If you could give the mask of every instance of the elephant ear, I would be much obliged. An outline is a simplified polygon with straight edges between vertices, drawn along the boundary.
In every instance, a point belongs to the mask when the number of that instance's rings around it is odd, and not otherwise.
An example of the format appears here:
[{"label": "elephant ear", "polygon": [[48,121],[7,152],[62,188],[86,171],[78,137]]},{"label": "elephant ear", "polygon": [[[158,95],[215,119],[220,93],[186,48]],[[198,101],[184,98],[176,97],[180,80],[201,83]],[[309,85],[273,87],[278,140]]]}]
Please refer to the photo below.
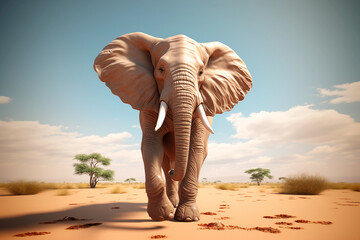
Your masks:
[{"label": "elephant ear", "polygon": [[96,58],[94,62],[94,69],[98,74],[101,81],[105,82],[107,87],[109,87],[113,94],[119,96],[123,102],[131,105],[133,109],[142,110],[158,110],[159,94],[157,89],[157,85],[153,76],[153,67],[150,53],[150,49],[161,39],[153,37],[143,33],[130,33],[117,38],[108,44],[100,53]]},{"label": "elephant ear", "polygon": [[200,89],[203,98],[206,115],[213,116],[216,114],[220,114],[226,111],[230,111],[239,101],[243,100],[246,94],[248,93],[252,86],[252,78],[245,64],[239,56],[231,49],[227,46],[219,42],[210,42],[201,44],[206,50],[209,56],[209,58],[205,72],[205,79]]}]

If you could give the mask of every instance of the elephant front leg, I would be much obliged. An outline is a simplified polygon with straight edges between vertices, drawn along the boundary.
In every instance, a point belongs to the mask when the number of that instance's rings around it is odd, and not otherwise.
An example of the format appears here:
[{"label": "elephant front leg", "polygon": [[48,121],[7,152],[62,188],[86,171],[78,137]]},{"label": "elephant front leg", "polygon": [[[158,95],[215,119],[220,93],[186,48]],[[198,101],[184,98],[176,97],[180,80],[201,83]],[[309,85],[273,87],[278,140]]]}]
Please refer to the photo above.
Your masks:
[{"label": "elephant front leg", "polygon": [[164,152],[161,139],[157,137],[151,136],[143,136],[142,145],[142,152],[145,170],[145,180],[146,190],[148,198],[148,202],[147,211],[150,217],[154,220],[162,221],[174,217],[174,208],[172,204],[167,197],[166,194],[164,181],[161,172],[162,162],[163,160]]},{"label": "elephant front leg", "polygon": [[200,170],[203,163],[207,155],[207,144],[209,133],[202,124],[199,119],[195,119],[193,122],[191,137],[189,156],[188,164],[186,174],[184,178],[181,182],[179,188],[179,194],[180,202],[175,214],[175,220],[180,221],[196,221],[200,220],[200,213],[196,201],[198,190],[198,182]]}]

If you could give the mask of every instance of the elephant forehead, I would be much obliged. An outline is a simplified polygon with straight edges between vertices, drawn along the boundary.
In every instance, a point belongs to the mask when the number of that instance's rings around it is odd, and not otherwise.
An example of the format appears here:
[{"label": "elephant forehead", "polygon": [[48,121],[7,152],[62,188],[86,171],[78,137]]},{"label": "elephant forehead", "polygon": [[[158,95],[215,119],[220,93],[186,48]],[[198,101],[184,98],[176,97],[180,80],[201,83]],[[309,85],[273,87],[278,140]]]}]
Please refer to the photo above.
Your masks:
[{"label": "elephant forehead", "polygon": [[[170,37],[158,42],[151,50],[151,54],[155,60],[159,61],[158,60],[166,54],[167,54],[164,60],[172,60],[172,58],[177,58],[181,56],[186,56],[191,57],[204,55],[202,50],[201,45],[192,39],[184,35],[178,35],[176,36]],[[190,59],[185,59],[188,60]]]}]

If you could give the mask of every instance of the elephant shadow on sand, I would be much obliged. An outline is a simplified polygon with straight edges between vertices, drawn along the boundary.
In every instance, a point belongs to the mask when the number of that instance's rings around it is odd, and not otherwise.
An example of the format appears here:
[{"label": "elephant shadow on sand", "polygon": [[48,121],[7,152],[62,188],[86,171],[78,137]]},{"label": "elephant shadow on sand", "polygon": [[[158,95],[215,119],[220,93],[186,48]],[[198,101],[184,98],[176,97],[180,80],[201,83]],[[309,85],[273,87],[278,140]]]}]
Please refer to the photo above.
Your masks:
[{"label": "elephant shadow on sand", "polygon": [[42,223],[54,221],[62,219],[66,217],[74,217],[80,219],[87,219],[82,221],[60,221],[53,224],[62,226],[64,229],[72,225],[84,224],[91,222],[103,223],[95,228],[110,228],[132,230],[150,230],[163,228],[163,226],[151,224],[147,227],[131,227],[126,224],[141,222],[153,222],[149,219],[134,219],[134,214],[144,212],[146,212],[146,203],[137,203],[121,202],[119,203],[110,203],[96,204],[81,206],[77,206],[70,209],[49,212],[29,214],[20,216],[4,218],[0,218],[0,231],[10,232],[14,234],[17,234],[19,230],[28,229],[32,231],[41,229],[46,231],[47,227],[52,224],[42,224]]}]

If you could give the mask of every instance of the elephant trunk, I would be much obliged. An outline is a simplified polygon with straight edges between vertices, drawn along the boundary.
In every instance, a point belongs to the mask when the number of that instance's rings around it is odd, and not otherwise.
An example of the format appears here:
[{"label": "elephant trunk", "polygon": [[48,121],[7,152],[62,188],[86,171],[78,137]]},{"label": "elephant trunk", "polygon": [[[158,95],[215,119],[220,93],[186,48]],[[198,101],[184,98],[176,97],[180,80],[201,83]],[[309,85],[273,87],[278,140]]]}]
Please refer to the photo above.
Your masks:
[{"label": "elephant trunk", "polygon": [[181,181],[184,177],[186,172],[188,160],[189,152],[191,129],[193,114],[196,104],[198,100],[195,87],[192,80],[187,77],[183,76],[178,79],[174,78],[172,89],[174,90],[174,96],[169,104],[173,114],[174,131],[175,139],[175,166],[174,170],[170,171],[171,178],[176,181]]}]

